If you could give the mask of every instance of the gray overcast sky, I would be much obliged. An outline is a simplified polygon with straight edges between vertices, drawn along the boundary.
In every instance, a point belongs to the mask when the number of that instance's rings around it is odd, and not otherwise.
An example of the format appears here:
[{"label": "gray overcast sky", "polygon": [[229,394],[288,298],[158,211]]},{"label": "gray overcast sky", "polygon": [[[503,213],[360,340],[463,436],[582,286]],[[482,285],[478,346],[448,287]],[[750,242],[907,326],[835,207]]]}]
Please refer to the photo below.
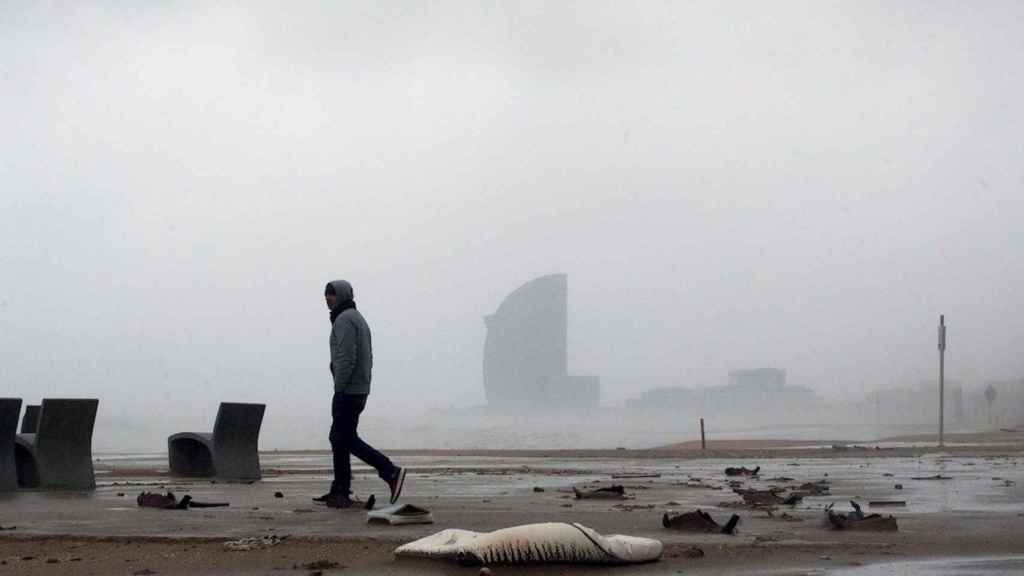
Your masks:
[{"label": "gray overcast sky", "polygon": [[287,445],[323,444],[330,390],[323,283],[347,277],[375,333],[374,407],[401,411],[481,403],[482,321],[511,289],[539,274],[565,271],[570,281],[570,369],[602,376],[604,399],[615,401],[659,385],[721,385],[732,368],[772,365],[831,398],[858,398],[871,387],[910,384],[935,376],[935,326],[939,312],[950,318],[950,375],[971,382],[1024,375],[1022,302],[1024,187],[1024,4],[1017,2],[585,2],[66,3],[4,2],[0,13],[0,396],[99,396],[104,424],[136,432],[149,445],[170,432],[208,426],[218,399],[269,402],[267,428]]}]

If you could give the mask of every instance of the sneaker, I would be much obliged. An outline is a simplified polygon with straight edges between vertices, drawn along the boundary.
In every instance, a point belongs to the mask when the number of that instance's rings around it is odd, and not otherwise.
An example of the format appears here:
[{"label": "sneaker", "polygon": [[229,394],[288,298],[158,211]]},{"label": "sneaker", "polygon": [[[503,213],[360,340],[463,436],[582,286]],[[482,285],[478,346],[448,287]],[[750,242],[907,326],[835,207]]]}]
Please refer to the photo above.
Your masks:
[{"label": "sneaker", "polygon": [[390,502],[392,504],[396,503],[400,496],[406,476],[406,470],[402,467],[397,467],[392,477],[388,482],[391,493]]},{"label": "sneaker", "polygon": [[330,508],[344,509],[351,508],[354,504],[352,500],[345,496],[341,495],[331,495],[325,502],[327,507]]}]

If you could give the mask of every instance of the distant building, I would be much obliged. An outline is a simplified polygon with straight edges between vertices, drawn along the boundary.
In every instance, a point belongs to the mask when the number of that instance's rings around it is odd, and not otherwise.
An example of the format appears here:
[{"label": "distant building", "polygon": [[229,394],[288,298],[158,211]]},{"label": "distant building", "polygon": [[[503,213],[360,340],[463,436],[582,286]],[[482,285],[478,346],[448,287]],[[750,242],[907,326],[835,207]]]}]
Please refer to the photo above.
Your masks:
[{"label": "distant building", "polygon": [[729,372],[728,381],[730,386],[735,386],[754,389],[771,390],[780,390],[786,386],[786,374],[785,370],[773,368],[760,368],[756,369],[750,369],[734,370]]},{"label": "distant building", "polygon": [[806,415],[818,413],[816,409],[822,406],[822,400],[808,387],[787,385],[785,371],[773,368],[761,368],[749,370],[733,370],[728,375],[728,383],[724,385],[698,388],[668,387],[655,388],[625,402],[626,408],[637,413],[648,414],[654,417],[671,417],[675,419],[698,417],[713,417],[718,423],[743,424],[750,425],[776,422],[780,414],[788,414],[791,422],[798,421]]},{"label": "distant building", "polygon": [[568,321],[567,278],[566,274],[553,274],[537,278],[521,286],[506,297],[495,313],[484,318],[487,329],[484,351],[483,377],[488,406],[511,411],[596,407],[599,402],[599,379],[595,376],[569,375],[567,371],[567,337]]}]

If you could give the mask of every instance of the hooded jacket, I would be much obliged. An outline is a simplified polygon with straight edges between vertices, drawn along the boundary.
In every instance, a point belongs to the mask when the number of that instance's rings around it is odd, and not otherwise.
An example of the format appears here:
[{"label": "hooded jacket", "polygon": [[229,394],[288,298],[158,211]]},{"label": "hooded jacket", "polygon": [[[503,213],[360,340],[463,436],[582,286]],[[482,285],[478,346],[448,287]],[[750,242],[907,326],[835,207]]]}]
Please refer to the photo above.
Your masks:
[{"label": "hooded jacket", "polygon": [[346,280],[336,280],[329,283],[334,289],[337,302],[335,308],[344,307],[336,316],[333,322],[329,341],[332,372],[335,392],[351,395],[369,394],[370,390],[372,367],[372,355],[371,332],[364,318],[354,305],[345,306],[346,303],[353,302],[353,288]]}]

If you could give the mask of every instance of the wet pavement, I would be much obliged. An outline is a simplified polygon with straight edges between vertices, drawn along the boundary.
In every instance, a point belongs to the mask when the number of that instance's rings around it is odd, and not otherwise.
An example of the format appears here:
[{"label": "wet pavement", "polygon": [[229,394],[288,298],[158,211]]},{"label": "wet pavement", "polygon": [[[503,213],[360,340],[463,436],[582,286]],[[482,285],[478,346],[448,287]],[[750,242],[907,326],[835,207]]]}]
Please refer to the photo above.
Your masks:
[{"label": "wet pavement", "polygon": [[[18,534],[115,535],[228,537],[280,533],[310,536],[366,535],[400,539],[433,531],[433,527],[405,528],[367,527],[362,512],[329,510],[310,501],[329,486],[329,454],[266,453],[260,456],[267,476],[255,484],[169,478],[164,455],[101,456],[97,463],[97,489],[91,493],[24,491],[0,495],[0,525],[16,525]],[[490,530],[513,524],[543,521],[579,521],[601,531],[637,533],[672,540],[673,536],[660,528],[660,515],[667,510],[683,511],[701,507],[716,515],[730,513],[741,498],[731,490],[723,468],[740,464],[733,460],[508,458],[445,456],[408,456],[398,459],[410,472],[402,500],[432,509],[440,527]],[[851,498],[863,503],[866,509],[905,518],[940,513],[1024,513],[1024,459],[1016,457],[950,457],[940,454],[914,458],[776,459],[743,463],[762,466],[759,478],[747,480],[744,487],[758,489],[828,479],[831,494],[807,497],[789,513],[809,519],[819,518],[823,507],[834,501],[842,509]],[[134,498],[142,491],[172,490],[178,497],[190,494],[195,501],[230,501],[230,508],[178,511],[138,509]],[[571,486],[624,483],[631,499],[618,503],[573,500]],[[358,497],[376,494],[379,503],[386,499],[386,486],[365,466],[356,466],[353,488]],[[907,505],[873,510],[868,501],[903,500]],[[747,526],[756,525],[755,513],[741,511]],[[612,478],[620,474],[659,475],[653,478]],[[947,480],[914,480],[939,475]]]},{"label": "wet pavement", "polygon": [[869,566],[837,570],[826,573],[835,576],[1019,576],[1024,573],[1024,556],[992,558],[948,559],[874,564]]}]

